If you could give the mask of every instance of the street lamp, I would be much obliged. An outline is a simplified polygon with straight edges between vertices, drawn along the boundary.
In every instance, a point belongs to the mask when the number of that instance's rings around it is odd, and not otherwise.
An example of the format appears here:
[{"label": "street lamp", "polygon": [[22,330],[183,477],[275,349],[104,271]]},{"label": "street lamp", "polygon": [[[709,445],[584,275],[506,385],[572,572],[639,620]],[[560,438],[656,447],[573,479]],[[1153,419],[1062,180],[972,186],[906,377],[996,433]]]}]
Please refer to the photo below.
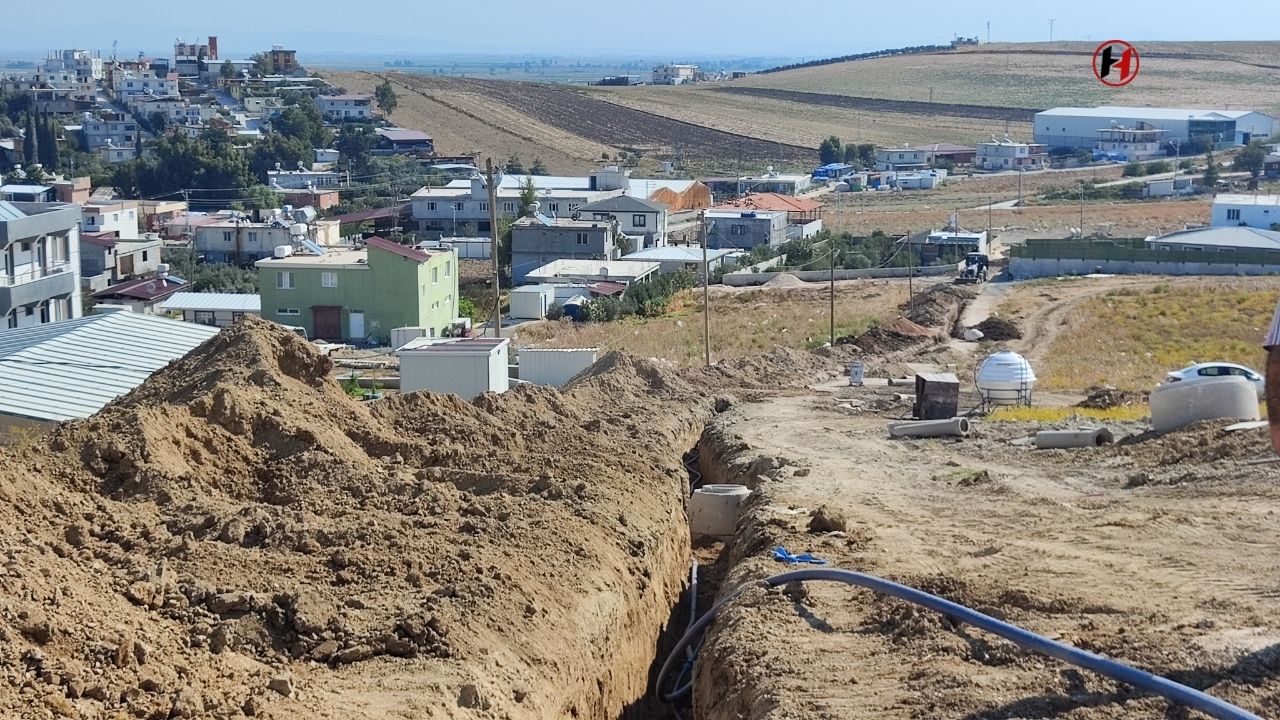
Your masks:
[{"label": "street lamp", "polygon": [[1176,176],[1178,172],[1180,160],[1180,138],[1174,138],[1169,140],[1169,143],[1175,147],[1175,161],[1172,175],[1175,179],[1175,186],[1176,184]]}]

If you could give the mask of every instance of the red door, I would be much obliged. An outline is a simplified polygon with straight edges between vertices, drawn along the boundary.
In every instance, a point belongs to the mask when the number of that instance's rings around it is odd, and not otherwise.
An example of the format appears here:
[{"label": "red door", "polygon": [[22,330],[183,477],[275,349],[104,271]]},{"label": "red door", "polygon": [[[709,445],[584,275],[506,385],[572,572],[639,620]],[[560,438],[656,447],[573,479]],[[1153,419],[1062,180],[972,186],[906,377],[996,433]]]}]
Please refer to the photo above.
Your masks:
[{"label": "red door", "polygon": [[342,340],[341,321],[341,307],[327,306],[312,306],[313,320],[313,335],[318,339],[338,341]]}]

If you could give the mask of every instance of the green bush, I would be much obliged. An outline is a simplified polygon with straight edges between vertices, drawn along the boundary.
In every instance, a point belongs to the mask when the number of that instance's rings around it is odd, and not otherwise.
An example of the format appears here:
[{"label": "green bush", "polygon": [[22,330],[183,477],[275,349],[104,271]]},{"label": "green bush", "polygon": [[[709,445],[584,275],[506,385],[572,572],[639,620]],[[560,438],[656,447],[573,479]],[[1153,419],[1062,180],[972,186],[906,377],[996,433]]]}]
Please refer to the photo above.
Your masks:
[{"label": "green bush", "polygon": [[1124,167],[1122,174],[1125,177],[1140,177],[1145,173],[1145,169],[1143,165],[1135,161],[1129,161]]},{"label": "green bush", "polygon": [[1161,160],[1148,162],[1145,168],[1147,175],[1154,175],[1171,172],[1173,168],[1172,164],[1168,161]]},{"label": "green bush", "polygon": [[553,303],[548,309],[545,317],[547,320],[558,321],[564,317],[564,307],[559,303]]}]

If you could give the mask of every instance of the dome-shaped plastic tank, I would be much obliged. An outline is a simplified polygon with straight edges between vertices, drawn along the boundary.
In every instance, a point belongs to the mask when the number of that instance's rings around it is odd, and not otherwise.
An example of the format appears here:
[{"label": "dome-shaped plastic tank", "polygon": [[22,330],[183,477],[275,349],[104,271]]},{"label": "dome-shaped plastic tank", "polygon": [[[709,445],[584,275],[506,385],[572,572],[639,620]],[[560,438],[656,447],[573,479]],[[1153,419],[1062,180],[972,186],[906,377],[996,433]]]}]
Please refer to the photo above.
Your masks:
[{"label": "dome-shaped plastic tank", "polygon": [[981,362],[976,374],[976,384],[979,394],[987,405],[1009,405],[1030,404],[1032,390],[1036,381],[1036,377],[1030,363],[1022,356],[1009,350],[991,354]]}]

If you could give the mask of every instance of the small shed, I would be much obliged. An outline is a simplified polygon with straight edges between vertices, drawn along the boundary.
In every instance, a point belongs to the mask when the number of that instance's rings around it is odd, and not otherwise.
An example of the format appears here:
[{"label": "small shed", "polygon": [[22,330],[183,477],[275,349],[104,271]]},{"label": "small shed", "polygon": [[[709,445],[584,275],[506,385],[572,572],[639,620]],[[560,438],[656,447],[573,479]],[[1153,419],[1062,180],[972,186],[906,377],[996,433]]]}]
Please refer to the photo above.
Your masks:
[{"label": "small shed", "polygon": [[177,292],[159,305],[159,310],[168,313],[181,313],[184,321],[219,327],[229,326],[246,315],[261,316],[260,296],[255,294]]},{"label": "small shed", "polygon": [[401,375],[400,388],[403,393],[424,390],[458,395],[466,401],[486,392],[505,392],[509,386],[508,357],[509,340],[504,338],[437,339],[421,337],[411,341],[396,351],[400,364]]},{"label": "small shed", "polygon": [[538,284],[517,287],[511,290],[509,297],[510,307],[509,315],[512,319],[523,320],[530,320],[545,319],[549,307],[555,303],[556,287],[550,284]]},{"label": "small shed", "polygon": [[913,407],[913,416],[919,420],[949,419],[958,416],[960,383],[958,377],[953,373],[918,373],[915,378],[916,397]]},{"label": "small shed", "polygon": [[536,384],[556,386],[563,386],[573,377],[596,362],[599,348],[522,348],[517,351],[517,356],[520,380]]}]

